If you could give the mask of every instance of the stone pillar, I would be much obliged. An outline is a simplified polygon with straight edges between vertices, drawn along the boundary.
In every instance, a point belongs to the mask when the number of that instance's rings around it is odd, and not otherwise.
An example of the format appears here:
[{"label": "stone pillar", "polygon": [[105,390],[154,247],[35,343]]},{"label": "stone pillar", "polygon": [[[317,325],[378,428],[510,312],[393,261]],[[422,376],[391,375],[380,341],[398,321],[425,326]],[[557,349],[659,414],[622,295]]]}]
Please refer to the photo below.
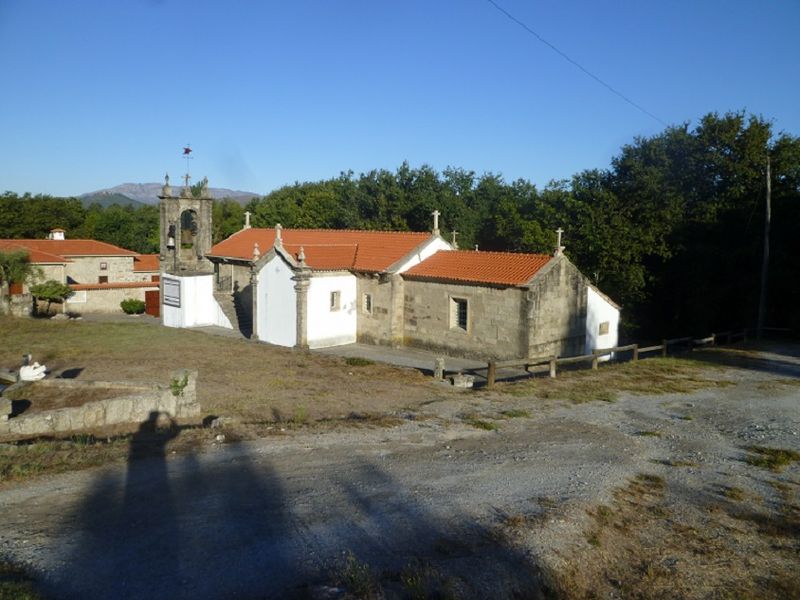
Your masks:
[{"label": "stone pillar", "polygon": [[389,274],[390,288],[390,342],[392,347],[402,347],[404,340],[404,281],[399,274]]},{"label": "stone pillar", "polygon": [[310,269],[301,263],[301,265],[296,271],[292,279],[295,283],[294,289],[296,293],[296,341],[295,348],[300,349],[308,349],[308,336],[307,327],[308,305],[308,289],[310,285],[310,279],[311,273]]},{"label": "stone pillar", "polygon": [[255,340],[259,340],[258,323],[258,277],[255,265],[252,265],[250,273],[250,283],[252,298],[251,314],[252,330],[250,339]]}]

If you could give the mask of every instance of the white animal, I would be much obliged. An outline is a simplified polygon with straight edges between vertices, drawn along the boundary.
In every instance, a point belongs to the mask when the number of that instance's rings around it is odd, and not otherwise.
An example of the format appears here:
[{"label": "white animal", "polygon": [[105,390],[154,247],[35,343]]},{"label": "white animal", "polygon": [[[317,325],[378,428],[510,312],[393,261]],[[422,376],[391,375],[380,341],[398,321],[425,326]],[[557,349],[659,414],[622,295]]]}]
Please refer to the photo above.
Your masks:
[{"label": "white animal", "polygon": [[42,365],[35,361],[32,365],[28,365],[20,367],[19,378],[22,381],[37,381],[43,379],[46,373],[46,366]]}]

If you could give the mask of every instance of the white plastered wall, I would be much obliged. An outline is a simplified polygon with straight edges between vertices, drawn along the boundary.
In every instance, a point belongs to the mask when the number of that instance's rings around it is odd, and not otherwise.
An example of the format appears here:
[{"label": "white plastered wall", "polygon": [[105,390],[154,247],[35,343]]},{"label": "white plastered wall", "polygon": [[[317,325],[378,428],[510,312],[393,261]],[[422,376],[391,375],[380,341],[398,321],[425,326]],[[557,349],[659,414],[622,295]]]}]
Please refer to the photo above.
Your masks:
[{"label": "white plastered wall", "polygon": [[[353,274],[315,274],[311,278],[308,292],[307,313],[308,311],[307,328],[308,344],[310,348],[316,348],[333,346],[355,342],[357,327],[357,280]],[[331,293],[337,291],[339,295],[339,310],[331,310]]]},{"label": "white plastered wall", "polygon": [[404,261],[395,268],[390,270],[395,273],[401,273],[415,266],[440,250],[452,250],[452,246],[440,237],[432,237],[431,239],[417,247],[413,255],[407,256]]},{"label": "white plastered wall", "polygon": [[166,294],[162,292],[162,321],[165,326],[180,328],[214,325],[232,329],[232,325],[217,303],[213,295],[213,275],[183,277],[162,273],[161,275],[162,281],[170,280],[179,282],[180,288],[180,307],[171,306],[165,303]]},{"label": "white plastered wall", "polygon": [[[588,297],[587,302],[586,338],[586,354],[590,353],[595,349],[615,347],[618,343],[619,309],[611,303],[602,295],[588,285],[587,290]],[[601,335],[599,326],[603,323],[608,323],[608,333]],[[606,355],[599,360],[609,360],[611,355]]]},{"label": "white plastered wall", "polygon": [[259,340],[282,346],[293,347],[296,342],[296,293],[294,289],[293,273],[291,269],[281,257],[277,255],[263,265],[258,274],[257,317],[257,329]]}]

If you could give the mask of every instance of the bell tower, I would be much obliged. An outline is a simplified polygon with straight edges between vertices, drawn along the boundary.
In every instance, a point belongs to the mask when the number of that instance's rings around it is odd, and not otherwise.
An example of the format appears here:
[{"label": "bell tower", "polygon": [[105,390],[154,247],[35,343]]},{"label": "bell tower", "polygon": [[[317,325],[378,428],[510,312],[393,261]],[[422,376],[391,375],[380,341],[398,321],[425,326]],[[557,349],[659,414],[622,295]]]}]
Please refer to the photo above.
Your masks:
[{"label": "bell tower", "polygon": [[207,274],[213,273],[213,264],[205,258],[212,245],[212,214],[213,200],[209,192],[207,178],[202,179],[199,196],[195,197],[189,184],[190,178],[188,172],[183,178],[185,183],[179,194],[175,196],[169,183],[169,175],[165,175],[165,181],[160,196],[160,267],[162,273],[185,276]]}]

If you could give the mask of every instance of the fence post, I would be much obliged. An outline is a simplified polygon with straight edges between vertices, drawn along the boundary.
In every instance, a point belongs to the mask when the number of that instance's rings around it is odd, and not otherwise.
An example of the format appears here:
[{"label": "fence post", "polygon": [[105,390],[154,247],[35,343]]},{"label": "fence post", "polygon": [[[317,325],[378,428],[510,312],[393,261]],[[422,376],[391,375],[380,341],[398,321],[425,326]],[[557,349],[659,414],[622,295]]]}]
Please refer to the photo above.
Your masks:
[{"label": "fence post", "polygon": [[710,338],[711,336],[711,345],[712,347],[716,345],[716,334],[712,332]]},{"label": "fence post", "polygon": [[637,362],[639,357],[639,348],[638,344],[634,344],[633,351],[633,359],[632,357],[633,362]]},{"label": "fence post", "polygon": [[496,378],[496,361],[492,360],[488,362],[487,377],[487,388],[491,389],[494,387]]},{"label": "fence post", "polygon": [[598,358],[599,358],[597,354],[594,354],[592,360],[592,367],[590,367],[594,370],[597,370],[598,368]]},{"label": "fence post", "polygon": [[552,378],[556,378],[557,363],[556,362],[557,356],[554,355],[549,364],[549,376]]},{"label": "fence post", "polygon": [[662,358],[666,358],[667,356],[667,341],[666,339],[662,339],[662,346],[663,344],[662,353]]}]

